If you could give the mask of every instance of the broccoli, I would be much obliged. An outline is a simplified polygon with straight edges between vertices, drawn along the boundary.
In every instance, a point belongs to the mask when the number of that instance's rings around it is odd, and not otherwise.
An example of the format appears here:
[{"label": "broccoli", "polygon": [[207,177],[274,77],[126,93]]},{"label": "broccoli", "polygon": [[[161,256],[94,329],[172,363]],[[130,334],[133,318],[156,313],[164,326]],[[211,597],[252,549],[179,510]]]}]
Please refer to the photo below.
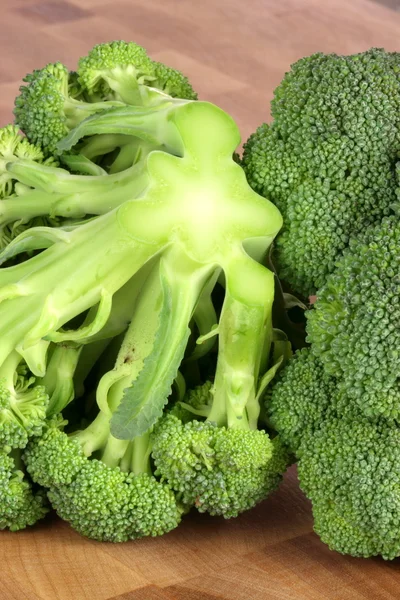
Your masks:
[{"label": "broccoli", "polygon": [[139,378],[145,361],[151,352],[153,335],[158,323],[156,317],[162,293],[161,283],[158,270],[154,268],[140,291],[133,316],[120,348],[114,367],[103,375],[97,387],[97,401],[101,411],[85,429],[71,432],[68,436],[63,430],[66,423],[60,415],[50,419],[43,435],[30,441],[24,456],[28,471],[34,481],[49,488],[49,499],[61,518],[67,520],[78,532],[93,539],[118,542],[150,535],[162,535],[178,525],[184,508],[177,500],[169,487],[155,479],[152,473],[150,458],[151,449],[150,430],[131,439],[121,440],[113,436],[110,430],[110,421],[131,384]]},{"label": "broccoli", "polygon": [[132,42],[114,41],[110,43],[97,44],[86,57],[80,59],[78,69],[78,80],[90,99],[114,100],[133,105],[145,104],[154,99],[159,100],[162,96],[156,91],[158,90],[170,96],[194,100],[198,98],[193,90],[187,78],[178,71],[150,59],[145,49]]},{"label": "broccoli", "polygon": [[4,450],[0,452],[0,530],[7,528],[14,532],[25,528],[34,524],[45,516],[48,511],[48,505],[46,501],[46,496],[43,490],[36,490],[32,485],[25,473],[21,458],[21,451],[15,450],[8,452]]},{"label": "broccoli", "polygon": [[372,417],[381,415],[387,418],[398,419],[400,412],[400,390],[399,386],[400,368],[399,348],[400,340],[398,327],[400,287],[399,270],[400,227],[397,215],[383,218],[382,223],[370,227],[358,238],[351,241],[348,249],[338,263],[334,272],[329,276],[325,285],[319,292],[314,309],[307,314],[307,325],[308,339],[312,344],[312,351],[324,365],[325,371],[339,378],[341,387],[365,415]]},{"label": "broccoli", "polygon": [[[126,133],[157,135],[167,144],[180,148],[180,157],[158,151],[152,152],[147,161],[149,184],[138,200],[132,199],[130,184],[131,176],[127,172],[101,178],[125,177],[126,189],[121,191],[120,206],[68,231],[40,228],[23,234],[8,246],[3,257],[25,252],[31,247],[44,251],[14,266],[0,270],[1,326],[8,334],[0,337],[0,364],[16,346],[30,348],[42,339],[59,343],[72,339],[76,342],[87,341],[105,325],[112,309],[112,296],[156,255],[160,257],[158,269],[163,291],[159,309],[157,334],[154,338],[151,356],[133,388],[134,405],[122,401],[111,424],[113,433],[130,438],[144,433],[159,417],[183,356],[189,333],[188,325],[203,290],[216,271],[224,271],[226,280],[225,300],[218,326],[219,352],[215,384],[216,410],[224,411],[229,406],[229,422],[243,419],[245,405],[251,421],[257,420],[258,405],[256,401],[258,372],[264,368],[271,337],[271,310],[274,293],[274,275],[244,251],[243,242],[255,237],[266,253],[281,225],[281,217],[276,207],[251,190],[241,168],[231,157],[240,139],[236,126],[228,115],[212,104],[200,102],[182,102],[158,110],[129,108],[113,109],[85,121],[64,140],[63,146],[67,148],[88,132],[116,133],[123,121]],[[90,323],[75,330],[59,328],[97,304],[97,311]],[[211,415],[212,420],[221,421],[217,415]],[[92,177],[85,176],[89,186]],[[45,177],[48,169],[42,168]]]},{"label": "broccoli", "polygon": [[400,555],[400,510],[398,489],[400,474],[400,432],[396,423],[385,421],[369,422],[365,419],[354,420],[339,418],[332,418],[323,423],[318,431],[299,448],[298,472],[301,488],[312,501],[315,520],[315,530],[330,548],[342,553],[365,557],[379,555],[386,559],[392,559]]},{"label": "broccoli", "polygon": [[[236,415],[232,418],[229,413],[235,408],[224,403],[217,406],[218,399],[209,381],[188,393],[183,402],[178,404],[158,422],[153,435],[153,456],[158,474],[180,495],[186,504],[193,505],[201,512],[207,512],[212,515],[221,515],[227,518],[235,517],[249,509],[268,496],[278,485],[289,461],[288,453],[277,436],[271,440],[265,431],[255,429],[256,421],[250,427],[246,413],[246,405],[242,409],[242,416],[239,421]],[[206,421],[196,420],[194,415],[207,417]],[[249,415],[255,408],[249,407]]]},{"label": "broccoli", "polygon": [[356,419],[362,417],[362,411],[343,390],[340,382],[326,371],[323,364],[315,355],[309,346],[296,352],[284,369],[280,371],[265,395],[264,401],[268,423],[274,430],[278,431],[281,439],[295,454],[302,441],[315,433],[321,424],[327,419],[339,416],[348,419]]},{"label": "broccoli", "polygon": [[78,91],[75,86],[76,80],[73,76],[73,86],[70,85],[70,73],[62,63],[58,62],[35,71],[25,77],[24,81],[28,84],[20,87],[20,95],[16,98],[14,113],[18,126],[23,130],[31,142],[41,147],[47,154],[51,154],[55,151],[57,142],[78,124],[88,116],[112,106],[117,106],[123,104],[119,102],[104,102],[90,103],[81,98],[79,93],[77,98],[70,94]]},{"label": "broccoli", "polygon": [[[42,148],[47,156],[56,152],[58,142],[83,120],[89,116],[114,106],[135,105],[154,105],[172,96],[193,100],[197,97],[186,77],[177,71],[150,59],[145,50],[136,44],[118,41],[95,46],[86,57],[80,60],[78,73],[71,72],[61,63],[51,64],[26,76],[24,81],[28,84],[20,87],[20,95],[16,98],[14,114],[17,123],[31,142]],[[111,144],[108,138],[109,152],[119,147],[119,139],[114,137]],[[126,149],[120,148],[121,154],[126,155]]]},{"label": "broccoli", "polygon": [[15,448],[25,448],[30,436],[40,435],[44,425],[49,398],[44,386],[35,384],[35,378],[29,376],[28,370],[19,353],[13,350],[0,367],[0,449]]},{"label": "broccoli", "polygon": [[46,226],[58,227],[60,231],[63,225],[73,226],[73,221],[107,212],[127,198],[136,198],[146,188],[148,181],[144,158],[123,173],[107,177],[99,175],[88,177],[84,175],[72,175],[65,170],[57,166],[54,160],[44,160],[41,150],[20,135],[16,126],[8,125],[0,130],[0,225],[1,231],[0,248],[4,248],[21,233],[33,227]]},{"label": "broccoli", "polygon": [[283,214],[284,226],[276,242],[274,257],[279,275],[297,291],[308,296],[321,287],[351,238],[389,213],[390,206],[396,201],[396,178],[395,173],[400,137],[400,69],[400,55],[379,49],[372,49],[362,53],[349,56],[317,53],[296,62],[275,91],[272,103],[273,123],[261,125],[245,144],[242,164],[253,189],[273,201]]}]

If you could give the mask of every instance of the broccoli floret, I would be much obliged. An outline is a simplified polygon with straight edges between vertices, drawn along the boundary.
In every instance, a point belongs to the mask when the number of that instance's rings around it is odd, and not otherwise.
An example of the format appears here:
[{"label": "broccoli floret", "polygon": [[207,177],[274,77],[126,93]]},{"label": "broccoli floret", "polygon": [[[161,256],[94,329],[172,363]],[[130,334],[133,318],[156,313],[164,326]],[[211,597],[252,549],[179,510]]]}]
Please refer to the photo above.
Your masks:
[{"label": "broccoli floret", "polygon": [[[98,44],[89,52],[88,56],[80,59],[78,71],[79,81],[90,98],[121,101],[128,104],[137,105],[148,102],[148,86],[174,97],[196,100],[197,96],[193,90],[187,78],[178,71],[150,59],[145,49],[132,42],[114,41],[109,43]],[[155,93],[156,100],[161,95]]]},{"label": "broccoli floret", "polygon": [[339,380],[327,373],[322,362],[316,357],[311,348],[307,347],[297,351],[284,369],[279,374],[267,391],[265,399],[265,406],[269,424],[278,432],[282,441],[295,453],[304,439],[314,434],[325,420],[335,417],[347,419],[356,419],[362,417],[362,411],[343,390]]},{"label": "broccoli floret", "polygon": [[22,359],[18,352],[13,351],[0,367],[0,448],[24,448],[30,436],[39,436],[45,423],[46,413],[49,400],[46,390],[43,386],[35,384],[35,378],[29,375],[26,365],[20,365]]},{"label": "broccoli floret", "polygon": [[[212,515],[221,515],[227,518],[235,517],[254,506],[269,495],[278,485],[289,461],[288,454],[278,438],[271,440],[266,432],[254,429],[230,422],[231,428],[219,425],[210,416],[216,411],[210,399],[213,393],[208,382],[201,388],[196,388],[195,392],[188,395],[184,404],[186,411],[174,409],[159,421],[153,434],[153,456],[158,474],[180,495],[186,504],[193,505],[201,512],[207,512]],[[201,412],[210,415],[206,421],[191,420],[187,421],[186,417],[190,410],[192,402],[195,415]],[[222,419],[221,407],[219,411]]]},{"label": "broccoli floret", "polygon": [[110,107],[120,105],[119,102],[106,102],[90,103],[72,95],[77,92],[75,74],[72,75],[72,86],[70,82],[71,76],[67,68],[62,63],[58,62],[34,71],[23,79],[28,84],[20,87],[20,95],[16,98],[14,113],[17,125],[24,131],[30,142],[40,146],[47,155],[53,154],[56,149],[57,142],[84,119],[93,114]]},{"label": "broccoli floret", "polygon": [[357,556],[381,555],[388,560],[400,555],[400,509],[398,492],[400,473],[400,431],[396,425],[387,421],[371,422],[365,420],[331,419],[326,421],[311,439],[307,439],[300,447],[298,469],[300,485],[313,504],[316,530],[324,542],[336,551]]},{"label": "broccoli floret", "polygon": [[271,125],[264,124],[250,137],[245,146],[242,164],[252,187],[274,202],[284,217],[284,226],[276,244],[275,257],[279,275],[305,296],[314,293],[325,281],[351,237],[388,214],[390,206],[396,199],[395,165],[398,159],[400,99],[400,55],[379,49],[372,49],[362,53],[349,56],[317,53],[296,62],[275,91],[272,106],[273,121]]},{"label": "broccoli floret", "polygon": [[14,532],[25,528],[34,524],[45,516],[48,511],[46,500],[46,496],[43,490],[34,490],[31,483],[24,472],[21,460],[20,451],[13,451],[11,454],[4,451],[0,452],[0,529],[9,529]]},{"label": "broccoli floret", "polygon": [[400,257],[400,226],[397,216],[383,218],[382,224],[373,226],[357,239],[352,240],[348,249],[318,295],[314,310],[308,312],[307,329],[313,352],[323,364],[326,371],[340,379],[340,384],[348,396],[364,414],[371,417],[382,415],[388,418],[397,418],[400,413],[400,390],[399,386],[400,360],[398,349],[400,345],[400,336],[398,328],[399,312],[400,283],[398,266]]}]

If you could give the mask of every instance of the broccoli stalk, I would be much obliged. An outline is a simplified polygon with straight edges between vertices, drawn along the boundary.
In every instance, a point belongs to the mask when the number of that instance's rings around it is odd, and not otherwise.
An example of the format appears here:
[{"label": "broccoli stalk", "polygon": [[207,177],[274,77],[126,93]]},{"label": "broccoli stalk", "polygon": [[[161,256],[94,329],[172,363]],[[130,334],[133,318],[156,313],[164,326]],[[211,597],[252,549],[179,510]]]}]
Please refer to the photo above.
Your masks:
[{"label": "broccoli stalk", "polygon": [[[149,535],[160,535],[177,526],[183,509],[167,486],[156,481],[152,474],[150,459],[150,430],[132,439],[118,439],[110,432],[110,420],[133,382],[137,380],[152,349],[160,314],[163,310],[163,291],[159,264],[155,264],[138,297],[132,319],[121,346],[113,369],[102,376],[97,389],[97,398],[100,410],[96,418],[86,429],[67,435],[59,428],[64,424],[57,421],[50,422],[47,430],[42,437],[32,441],[24,454],[27,467],[34,480],[50,489],[49,496],[59,515],[68,521],[81,533],[95,539],[118,541]],[[100,482],[104,490],[102,497],[96,493]],[[157,390],[157,380],[153,383]]]},{"label": "broccoli stalk", "polygon": [[[67,147],[89,132],[120,133],[122,125],[125,132],[147,136],[156,130],[162,142],[180,149],[180,157],[157,151],[151,153],[147,160],[149,183],[145,193],[137,200],[128,198],[119,207],[70,231],[50,230],[51,248],[43,230],[22,235],[11,246],[14,253],[40,242],[46,249],[36,256],[16,266],[2,269],[0,277],[0,307],[1,325],[8,333],[0,345],[0,362],[17,344],[27,349],[42,339],[58,342],[72,340],[82,343],[101,330],[110,315],[113,295],[150,259],[159,254],[164,290],[164,309],[150,360],[146,364],[136,386],[135,408],[129,400],[122,402],[113,419],[112,428],[115,435],[129,439],[146,431],[159,416],[183,355],[189,320],[205,285],[216,269],[221,267],[229,284],[221,321],[222,372],[217,378],[215,394],[217,398],[228,390],[230,397],[220,401],[238,407],[253,406],[259,369],[268,351],[264,342],[274,283],[271,273],[248,256],[243,249],[244,240],[259,237],[267,250],[282,224],[278,210],[250,189],[242,171],[232,158],[233,152],[240,140],[236,125],[226,113],[209,103],[172,103],[143,120],[136,108],[112,109],[81,124],[62,144]],[[75,331],[57,331],[68,321],[97,303],[99,308],[91,323]],[[226,340],[240,336],[245,328],[245,345],[235,344],[236,352],[231,352]],[[150,405],[154,421],[139,421]],[[160,387],[155,387],[153,379],[158,363]],[[252,422],[257,418],[253,409]]]}]

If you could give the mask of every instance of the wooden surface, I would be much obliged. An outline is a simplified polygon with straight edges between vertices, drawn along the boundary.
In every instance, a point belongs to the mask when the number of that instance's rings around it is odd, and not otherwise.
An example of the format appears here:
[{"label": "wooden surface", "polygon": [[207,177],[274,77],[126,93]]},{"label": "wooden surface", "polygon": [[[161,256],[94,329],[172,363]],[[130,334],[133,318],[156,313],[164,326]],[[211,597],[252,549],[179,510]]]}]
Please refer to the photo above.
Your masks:
[{"label": "wooden surface", "polygon": [[[312,522],[309,505],[299,490],[293,469],[279,491],[255,509],[230,522],[196,514],[187,516],[179,529],[162,538],[143,540],[122,545],[100,544],[83,539],[53,516],[32,529],[16,534],[0,532],[0,600],[214,600],[218,599],[235,600],[390,600],[400,598],[400,560],[387,563],[379,559],[366,560],[346,558],[329,551],[312,532]],[[84,55],[93,44],[112,39],[133,40],[147,47],[152,56],[186,72],[202,98],[211,100],[230,112],[240,125],[244,139],[260,123],[267,118],[272,91],[293,61],[315,51],[352,53],[376,46],[400,50],[400,14],[381,5],[360,0],[139,0],[1,0],[0,126],[12,120],[12,105],[22,77],[31,70],[58,59],[73,68],[79,56]],[[397,0],[381,0],[397,7]]]}]

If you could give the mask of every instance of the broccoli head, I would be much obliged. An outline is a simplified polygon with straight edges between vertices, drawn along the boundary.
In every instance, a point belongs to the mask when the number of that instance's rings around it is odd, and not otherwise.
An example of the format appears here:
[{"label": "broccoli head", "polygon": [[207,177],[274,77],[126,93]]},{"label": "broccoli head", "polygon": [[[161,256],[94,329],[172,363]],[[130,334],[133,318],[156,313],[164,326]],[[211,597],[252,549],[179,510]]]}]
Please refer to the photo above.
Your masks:
[{"label": "broccoli head", "polygon": [[[90,99],[115,100],[134,105],[139,105],[148,101],[148,86],[164,93],[173,97],[196,100],[197,96],[193,90],[187,78],[178,71],[158,62],[153,61],[147,54],[146,50],[133,42],[115,41],[109,43],[97,44],[86,57],[80,59],[78,70],[79,81]],[[160,95],[156,93],[154,98],[158,99]]]},{"label": "broccoli head", "polygon": [[[209,382],[189,393],[183,404],[164,416],[157,425],[153,434],[153,456],[158,474],[181,496],[185,504],[194,505],[199,511],[231,518],[251,508],[264,499],[277,487],[289,461],[288,454],[278,438],[271,440],[266,432],[244,426],[218,426],[211,416],[205,421],[194,420],[194,414],[201,413],[211,415],[213,410],[212,391]],[[193,407],[192,419],[187,420]]]},{"label": "broccoli head", "polygon": [[298,469],[300,486],[312,502],[315,519],[315,530],[330,548],[342,553],[357,556],[381,555],[386,559],[392,559],[400,555],[400,505],[398,492],[400,473],[400,431],[396,425],[386,421],[370,422],[366,420],[332,419],[326,421],[315,434],[300,446]]},{"label": "broccoli head", "polygon": [[23,470],[20,452],[15,450],[10,453],[4,452],[0,452],[0,529],[8,528],[12,531],[17,531],[34,524],[45,516],[48,511],[46,500],[46,496],[43,490],[35,490]]},{"label": "broccoli head", "polygon": [[20,364],[22,360],[18,352],[13,351],[0,367],[0,448],[24,448],[30,436],[39,436],[44,426],[49,398],[44,386],[35,384],[35,378],[30,376],[26,364]]},{"label": "broccoli head", "polygon": [[18,125],[24,132],[31,142],[41,147],[47,155],[55,153],[57,142],[61,139],[73,128],[87,117],[110,106],[115,106],[122,103],[88,103],[79,96],[75,97],[70,94],[77,93],[75,73],[72,77],[72,87],[70,83],[71,76],[68,70],[63,64],[58,62],[47,66],[28,75],[23,80],[28,84],[20,87],[20,95],[16,98],[14,114]]},{"label": "broccoli head", "polygon": [[400,137],[400,69],[400,55],[379,49],[372,49],[362,53],[349,56],[317,53],[296,62],[275,91],[272,103],[273,124],[264,124],[251,136],[245,145],[242,164],[252,187],[275,203],[283,215],[284,226],[276,244],[275,257],[279,275],[301,293],[308,296],[322,286],[352,236],[357,234],[389,213],[390,205],[396,200],[396,178],[395,173]]},{"label": "broccoli head", "polygon": [[382,415],[388,418],[397,418],[400,413],[400,390],[399,386],[400,368],[399,348],[400,342],[398,323],[399,319],[400,277],[399,269],[400,227],[397,215],[382,219],[382,223],[371,227],[356,239],[352,240],[349,247],[322,289],[318,293],[314,309],[307,314],[308,339],[312,344],[312,351],[323,364],[325,371],[340,378],[340,385],[348,396],[361,412],[370,417]]}]

